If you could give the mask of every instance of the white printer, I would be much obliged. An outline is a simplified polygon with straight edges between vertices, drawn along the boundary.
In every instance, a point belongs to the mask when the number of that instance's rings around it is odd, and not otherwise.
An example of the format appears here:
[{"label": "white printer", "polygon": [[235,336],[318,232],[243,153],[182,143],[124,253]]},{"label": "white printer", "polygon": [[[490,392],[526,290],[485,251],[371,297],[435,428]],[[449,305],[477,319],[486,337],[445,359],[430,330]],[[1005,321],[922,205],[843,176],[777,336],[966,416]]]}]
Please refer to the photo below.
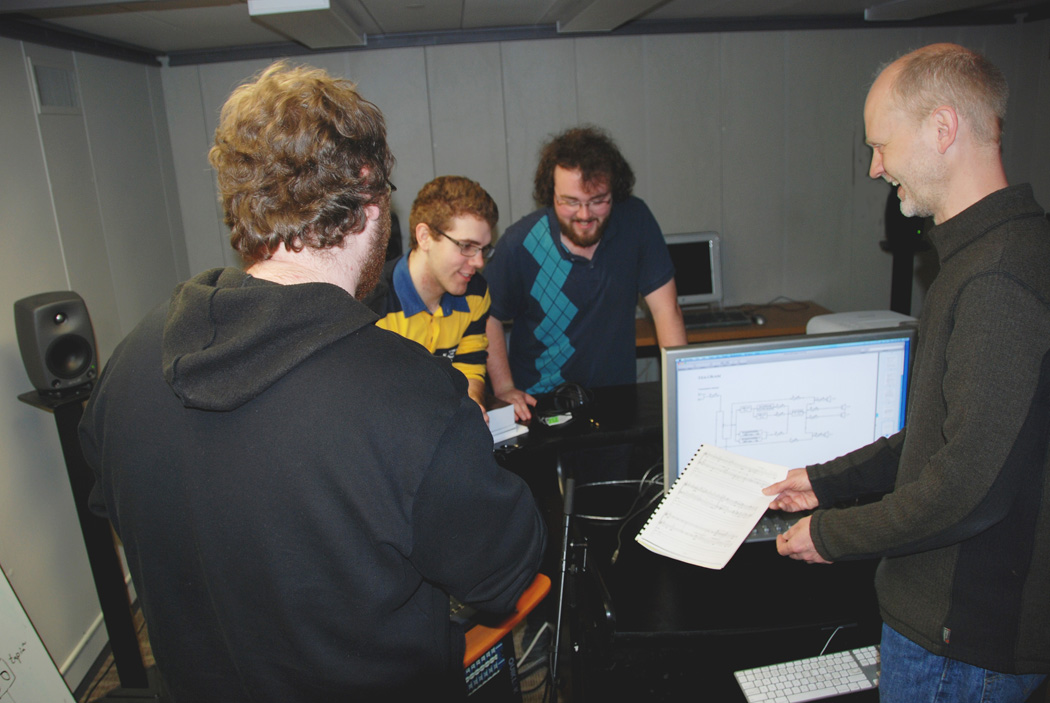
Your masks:
[{"label": "white printer", "polygon": [[918,323],[917,318],[887,310],[870,310],[827,314],[815,316],[808,321],[806,329],[806,334],[814,334],[855,330],[892,328],[904,325],[913,325]]}]

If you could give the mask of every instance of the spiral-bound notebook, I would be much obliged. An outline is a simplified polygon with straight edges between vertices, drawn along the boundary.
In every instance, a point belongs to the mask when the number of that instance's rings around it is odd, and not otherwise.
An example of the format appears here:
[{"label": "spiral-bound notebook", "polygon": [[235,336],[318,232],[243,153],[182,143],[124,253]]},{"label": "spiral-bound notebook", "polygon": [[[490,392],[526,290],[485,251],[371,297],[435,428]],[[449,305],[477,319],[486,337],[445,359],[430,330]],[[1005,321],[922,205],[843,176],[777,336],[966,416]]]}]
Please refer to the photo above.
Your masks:
[{"label": "spiral-bound notebook", "polygon": [[706,568],[721,569],[726,565],[766,510],[771,498],[762,494],[761,489],[787,477],[787,467],[744,457],[711,445],[702,445],[679,476],[674,485],[636,537],[638,542],[653,552]]}]

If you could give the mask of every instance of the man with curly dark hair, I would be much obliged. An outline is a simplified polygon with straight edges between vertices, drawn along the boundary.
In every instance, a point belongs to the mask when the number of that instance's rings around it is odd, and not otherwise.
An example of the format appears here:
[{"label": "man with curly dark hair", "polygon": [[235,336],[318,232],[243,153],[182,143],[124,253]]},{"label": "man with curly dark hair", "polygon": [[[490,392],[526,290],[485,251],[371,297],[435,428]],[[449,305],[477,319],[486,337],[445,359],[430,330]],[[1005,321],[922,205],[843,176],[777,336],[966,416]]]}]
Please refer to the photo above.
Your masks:
[{"label": "man with curly dark hair", "polygon": [[417,195],[410,213],[410,252],[385,264],[381,283],[365,301],[380,317],[377,326],[393,331],[421,344],[433,354],[447,358],[467,378],[469,394],[484,412],[487,347],[486,327],[490,302],[488,286],[480,272],[492,247],[493,234],[498,218],[498,207],[491,197],[477,182],[461,176],[441,176],[426,184]]},{"label": "man with curly dark hair", "polygon": [[[592,387],[635,382],[635,309],[640,294],[652,313],[660,346],[684,345],[686,338],[674,280],[674,269],[658,224],[643,201],[632,195],[635,174],[610,137],[595,126],[570,129],[550,140],[542,149],[534,183],[534,199],[541,208],[508,228],[495,251],[487,273],[492,295],[488,335],[490,343],[488,369],[495,396],[514,405],[518,419],[529,419],[535,394],[549,392],[566,381]],[[503,336],[502,322],[513,320],[509,352]]]},{"label": "man with curly dark hair", "polygon": [[357,299],[376,285],[389,233],[390,156],[382,113],[358,94],[354,84],[317,70],[276,65],[235,91],[223,109],[211,156],[232,241],[248,267],[209,270],[178,286],[168,303],[153,310],[116,349],[89,401],[80,429],[85,458],[97,474],[91,507],[110,519],[122,539],[158,667],[175,703],[295,702],[464,698],[463,632],[449,620],[449,594],[484,610],[509,611],[537,572],[546,532],[525,482],[495,464],[490,435],[460,373],[419,346],[374,325],[377,316]]}]

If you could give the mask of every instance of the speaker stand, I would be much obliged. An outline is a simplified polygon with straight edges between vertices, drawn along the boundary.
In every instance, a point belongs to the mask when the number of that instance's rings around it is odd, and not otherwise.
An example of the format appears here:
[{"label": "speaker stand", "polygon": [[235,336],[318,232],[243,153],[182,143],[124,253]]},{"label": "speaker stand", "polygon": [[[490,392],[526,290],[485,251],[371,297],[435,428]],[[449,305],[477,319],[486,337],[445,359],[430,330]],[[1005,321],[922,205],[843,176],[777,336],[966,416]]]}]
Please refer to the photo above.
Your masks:
[{"label": "speaker stand", "polygon": [[133,620],[130,599],[109,521],[90,512],[88,498],[95,481],[93,473],[83,456],[78,434],[78,426],[83,414],[84,404],[90,394],[89,387],[58,396],[48,396],[35,391],[18,395],[19,400],[54,415],[77,513],[102,612],[121,686],[101,700],[140,701],[162,701],[161,687],[155,676],[149,676],[144,665]]},{"label": "speaker stand", "polygon": [[913,280],[915,275],[914,264],[916,254],[927,250],[931,246],[924,236],[927,226],[925,218],[905,216],[900,209],[900,203],[895,189],[891,188],[887,200],[885,211],[885,224],[886,238],[879,243],[880,249],[892,254],[890,310],[906,315],[912,315],[912,302]]}]

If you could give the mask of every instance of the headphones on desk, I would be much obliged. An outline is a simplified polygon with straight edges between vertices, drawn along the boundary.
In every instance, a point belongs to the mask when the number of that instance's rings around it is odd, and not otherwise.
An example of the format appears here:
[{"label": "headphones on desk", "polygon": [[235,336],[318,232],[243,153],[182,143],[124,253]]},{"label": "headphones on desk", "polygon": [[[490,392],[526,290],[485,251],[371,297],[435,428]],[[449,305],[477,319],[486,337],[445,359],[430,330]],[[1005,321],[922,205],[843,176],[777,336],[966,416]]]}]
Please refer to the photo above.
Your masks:
[{"label": "headphones on desk", "polygon": [[[546,420],[570,413],[585,406],[593,401],[593,392],[578,384],[567,382],[558,386],[551,392],[538,400],[535,413],[541,421]],[[572,421],[571,418],[557,424],[566,424]],[[544,422],[549,426],[554,426],[554,423]]]}]

